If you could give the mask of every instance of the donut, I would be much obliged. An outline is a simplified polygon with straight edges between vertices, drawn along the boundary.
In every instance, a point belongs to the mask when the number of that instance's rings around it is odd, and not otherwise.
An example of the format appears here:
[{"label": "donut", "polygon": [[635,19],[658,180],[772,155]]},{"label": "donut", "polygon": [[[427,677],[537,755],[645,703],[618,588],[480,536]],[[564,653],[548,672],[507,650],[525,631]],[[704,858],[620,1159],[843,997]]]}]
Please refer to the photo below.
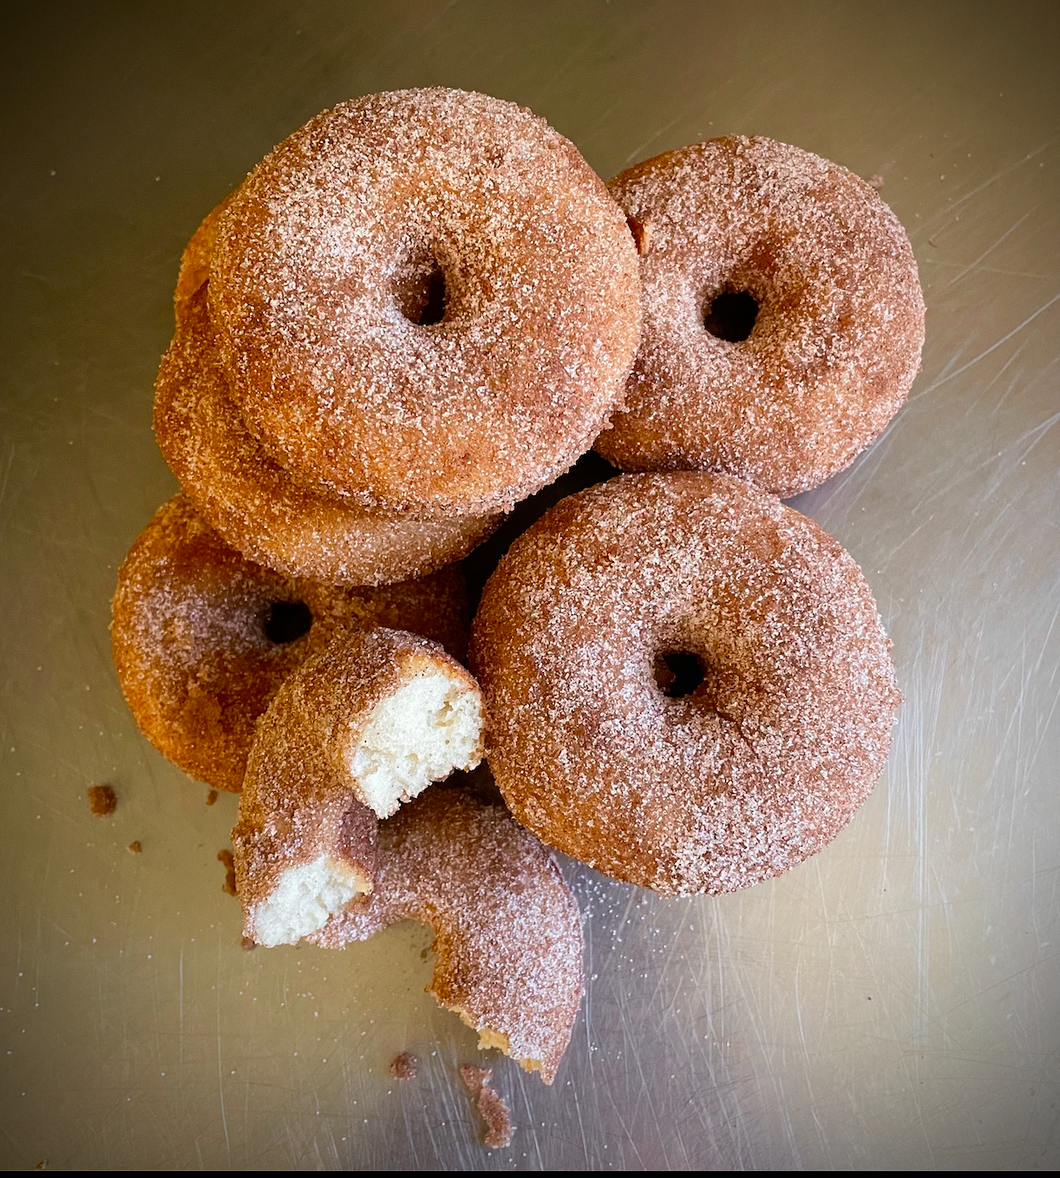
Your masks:
[{"label": "donut", "polygon": [[372,890],[376,819],[388,817],[437,779],[477,766],[482,757],[482,695],[470,674],[438,645],[410,633],[379,627],[368,631],[337,634],[285,680],[257,727],[240,798],[238,823],[232,833],[237,892],[244,909],[244,936],[263,945],[291,944],[322,927],[330,915],[341,911],[355,894]]},{"label": "donut", "polygon": [[209,212],[197,228],[182,254],[174,297],[175,318],[179,324],[192,297],[204,288],[209,279],[209,270],[219,219],[233,197],[231,193]]},{"label": "donut", "polygon": [[331,948],[367,938],[395,922],[409,918],[428,925],[434,932],[435,968],[427,991],[479,1033],[479,1048],[499,1048],[550,1085],[570,1039],[583,991],[582,936],[579,910],[550,854],[499,805],[486,803],[467,790],[448,786],[432,788],[378,827],[374,889],[370,896],[359,896],[309,940]]},{"label": "donut", "polygon": [[320,114],[274,149],[243,183],[218,221],[208,289],[210,310],[233,399],[252,433],[301,484],[348,497],[365,509],[412,512],[422,518],[485,514],[507,509],[569,468],[620,405],[639,338],[640,296],[637,255],[621,212],[574,146],[526,109],[479,94],[436,88],[370,95]]},{"label": "donut", "polygon": [[610,192],[626,212],[639,249],[644,296],[643,338],[629,383],[627,407],[595,446],[608,461],[626,471],[701,469],[732,474],[783,497],[811,488],[845,467],[878,436],[904,401],[919,368],[924,336],[924,306],[915,258],[903,227],[874,189],[846,169],[803,150],[764,138],[731,136],[669,152],[628,169],[609,183]]},{"label": "donut", "polygon": [[121,567],[112,607],[112,646],[120,684],[139,727],[156,748],[186,772],[216,788],[239,792],[255,725],[285,678],[340,629],[383,624],[425,634],[461,657],[466,644],[467,608],[462,572],[452,567],[418,580],[378,588],[342,588],[307,579],[292,579],[245,559],[208,526],[185,496],[177,496],[161,507],[133,545]]},{"label": "donut", "polygon": [[184,490],[208,522],[235,548],[250,559],[291,576],[355,585],[378,584],[422,576],[467,555],[500,524],[501,515],[473,516],[422,522],[390,513],[371,512],[295,483],[286,470],[273,461],[246,428],[231,399],[210,323],[205,290],[202,286],[181,301],[175,337],[161,364],[156,384],[154,423],[159,447]]},{"label": "donut", "polygon": [[486,585],[472,628],[471,661],[487,700],[487,761],[515,818],[547,843],[610,875],[669,895],[730,892],[782,873],[824,847],[854,815],[884,767],[899,699],[889,647],[870,591],[853,559],[818,526],[765,492],[725,475],[678,472],[622,476],[562,501],[513,544]]}]

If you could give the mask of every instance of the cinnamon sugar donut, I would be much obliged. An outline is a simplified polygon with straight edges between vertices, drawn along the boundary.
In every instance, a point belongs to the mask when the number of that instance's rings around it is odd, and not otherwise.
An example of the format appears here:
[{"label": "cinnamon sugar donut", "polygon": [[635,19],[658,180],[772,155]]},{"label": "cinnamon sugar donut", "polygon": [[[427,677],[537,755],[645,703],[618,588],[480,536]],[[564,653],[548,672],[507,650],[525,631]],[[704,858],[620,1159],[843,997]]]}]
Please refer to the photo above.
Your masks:
[{"label": "cinnamon sugar donut", "polygon": [[197,228],[182,254],[174,298],[174,311],[178,325],[191,298],[204,288],[209,278],[209,270],[217,228],[220,218],[230,202],[234,193],[230,193],[210,211]]},{"label": "cinnamon sugar donut", "polygon": [[288,578],[245,559],[202,520],[186,497],[177,496],[162,507],[133,545],[119,571],[111,628],[114,658],[125,696],[141,730],[159,751],[191,775],[215,787],[239,792],[256,723],[285,678],[340,629],[384,624],[426,634],[460,657],[466,642],[467,610],[463,576],[457,568],[447,568],[427,578],[381,588],[342,588],[311,580]]},{"label": "cinnamon sugar donut", "polygon": [[436,962],[428,992],[479,1032],[479,1048],[497,1047],[551,1084],[570,1038],[583,991],[582,936],[579,910],[552,858],[533,836],[519,827],[502,807],[482,802],[464,789],[434,787],[379,826],[374,889],[370,896],[359,897],[309,939],[318,944],[338,948],[353,940],[363,940],[395,922],[409,918],[426,924],[434,931]]},{"label": "cinnamon sugar donut", "polygon": [[643,340],[629,384],[627,408],[597,443],[598,452],[623,470],[706,469],[733,474],[784,497],[814,487],[850,463],[880,433],[904,401],[919,368],[924,335],[924,307],[914,255],[902,226],[874,189],[846,169],[797,148],[766,139],[733,136],[668,152],[628,169],[609,183],[610,191],[628,215],[640,252],[644,299]]},{"label": "cinnamon sugar donut", "polygon": [[[246,557],[291,576],[356,585],[379,584],[424,575],[465,556],[499,526],[501,515],[467,516],[446,520],[418,521],[390,513],[371,512],[299,485],[266,452],[248,430],[231,400],[209,317],[203,279],[198,289],[179,298],[177,331],[160,367],[156,385],[154,424],[159,447],[184,490],[209,523]],[[187,264],[180,273],[188,288],[201,273]]]},{"label": "cinnamon sugar donut", "polygon": [[556,478],[586,450],[621,400],[639,336],[640,294],[636,252],[620,210],[572,144],[527,110],[485,95],[435,88],[371,95],[321,113],[279,145],[246,179],[220,218],[210,270],[210,310],[234,400],[251,431],[298,481],[374,510],[411,511],[422,518],[501,511]]},{"label": "cinnamon sugar donut", "polygon": [[[472,630],[472,665],[485,692],[490,719],[486,758],[514,817],[549,844],[617,878],[673,894],[729,892],[779,874],[820,849],[839,832],[868,795],[885,762],[899,698],[887,640],[871,594],[854,560],[816,525],[766,493],[727,477],[695,472],[623,476],[561,502],[513,544],[488,582]],[[682,662],[697,674],[676,688],[664,664],[680,671]]]},{"label": "cinnamon sugar donut", "polygon": [[245,914],[244,936],[266,946],[295,942],[318,930],[356,894],[372,890],[376,817],[386,818],[436,780],[477,766],[482,757],[482,696],[472,676],[439,646],[408,632],[377,628],[367,631],[339,634],[287,678],[258,724],[248,762],[233,841],[237,889]]}]

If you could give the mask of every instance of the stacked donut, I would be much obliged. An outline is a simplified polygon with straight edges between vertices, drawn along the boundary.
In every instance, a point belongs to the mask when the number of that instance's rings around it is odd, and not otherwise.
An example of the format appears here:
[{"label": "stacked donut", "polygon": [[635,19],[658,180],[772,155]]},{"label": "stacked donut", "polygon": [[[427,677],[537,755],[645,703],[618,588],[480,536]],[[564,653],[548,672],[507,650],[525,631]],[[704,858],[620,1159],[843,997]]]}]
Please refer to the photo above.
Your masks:
[{"label": "stacked donut", "polygon": [[[578,911],[542,841],[616,877],[670,894],[730,891],[780,873],[819,849],[847,823],[883,768],[898,700],[888,643],[861,571],[836,542],[776,498],[823,482],[871,443],[903,401],[919,365],[924,312],[912,250],[897,220],[871,187],[830,162],[770,140],[730,137],[659,156],[602,185],[574,147],[529,111],[480,95],[431,88],[370,96],[323,113],[285,140],[203,222],[184,253],[175,297],[176,334],[158,372],[155,432],[183,493],[160,510],[122,565],[112,627],[118,675],[140,726],[159,749],[196,777],[242,794],[234,842],[246,934],[267,945],[309,939],[338,947],[406,916],[431,922],[437,937],[436,996],[549,1082],[570,1035],[582,987]],[[485,586],[466,671],[467,607],[457,562],[484,540],[515,504],[558,479],[591,446],[627,474],[562,501],[516,540]],[[483,755],[515,819],[467,791],[425,787]]]},{"label": "stacked donut", "polygon": [[569,468],[619,408],[639,337],[640,293],[637,258],[620,210],[573,146],[528,111],[486,96],[438,89],[369,96],[321,114],[280,144],[204,222],[185,253],[176,295],[177,333],[159,373],[155,420],[160,446],[185,490],[210,524],[243,553],[287,573],[353,583],[378,583],[422,574],[464,555],[496,525],[498,515]]}]

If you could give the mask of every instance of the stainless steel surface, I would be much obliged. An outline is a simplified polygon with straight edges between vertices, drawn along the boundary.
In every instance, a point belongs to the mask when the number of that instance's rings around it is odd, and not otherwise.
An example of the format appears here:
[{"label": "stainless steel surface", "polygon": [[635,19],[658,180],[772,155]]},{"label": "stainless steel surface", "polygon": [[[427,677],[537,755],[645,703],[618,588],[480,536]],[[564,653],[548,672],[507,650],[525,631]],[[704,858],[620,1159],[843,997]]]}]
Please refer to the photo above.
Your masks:
[{"label": "stainless steel surface", "polygon": [[[1059,10],[1055,4],[260,3],[24,6],[5,13],[2,212],[3,320],[0,354],[0,758],[3,837],[0,984],[0,1162],[11,1168],[517,1168],[1046,1169],[1060,1164],[1060,828],[1056,819],[1060,754],[1060,396]],[[867,806],[831,848],[790,874],[734,897],[669,902],[566,865],[587,916],[589,991],[567,1059],[552,1090],[498,1057],[494,1077],[519,1126],[511,1149],[489,1153],[453,1066],[477,1058],[473,1035],[426,997],[428,934],[409,925],[339,954],[290,949],[245,953],[217,859],[236,813],[232,796],[206,807],[206,790],[160,758],[137,732],[112,672],[107,627],[116,568],[135,535],[175,486],[150,435],[152,377],[171,330],[170,302],[180,248],[203,214],[281,137],[328,104],[363,93],[422,83],[477,89],[528,105],[576,142],[602,176],[662,150],[725,132],[765,133],[883,179],[882,193],[911,233],[929,305],[925,365],[908,404],[882,439],[847,472],[795,502],[846,545],[865,569],[892,637],[905,702],[888,769]],[[90,818],[84,791],[109,780],[120,800],[111,819]],[[398,1084],[386,1068],[406,1048],[423,1059],[418,1078]]]}]

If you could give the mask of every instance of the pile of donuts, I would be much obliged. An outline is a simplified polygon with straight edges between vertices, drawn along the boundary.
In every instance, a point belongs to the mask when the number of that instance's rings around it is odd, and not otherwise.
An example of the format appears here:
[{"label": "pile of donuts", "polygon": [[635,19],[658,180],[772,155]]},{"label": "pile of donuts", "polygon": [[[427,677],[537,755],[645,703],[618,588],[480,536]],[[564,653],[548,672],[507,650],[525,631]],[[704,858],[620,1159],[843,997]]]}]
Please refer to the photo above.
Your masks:
[{"label": "pile of donuts", "polygon": [[[885,763],[899,699],[888,643],[871,593],[854,560],[818,526],[780,501],[834,475],[876,438],[903,402],[919,368],[925,313],[913,254],[903,228],[870,184],[814,154],[762,138],[728,137],[668,152],[602,183],[571,143],[526,109],[476,93],[423,89],[367,96],[316,116],[272,151],[202,223],[183,255],[175,297],[176,331],[156,380],[155,435],[182,488],[138,537],[120,570],[111,631],[120,683],[140,728],[162,753],[196,778],[241,795],[233,841],[245,936],[267,946],[301,940],[339,948],[402,918],[426,921],[435,931],[434,995],[495,1045],[551,1083],[570,1037],[583,990],[581,917],[550,851],[668,896],[728,892],[776,876],[825,846],[865,800]],[[558,500],[512,542],[487,581],[473,619],[461,563],[521,501],[555,482],[593,447],[618,471],[598,485]],[[475,773],[483,756],[502,799]]]}]

